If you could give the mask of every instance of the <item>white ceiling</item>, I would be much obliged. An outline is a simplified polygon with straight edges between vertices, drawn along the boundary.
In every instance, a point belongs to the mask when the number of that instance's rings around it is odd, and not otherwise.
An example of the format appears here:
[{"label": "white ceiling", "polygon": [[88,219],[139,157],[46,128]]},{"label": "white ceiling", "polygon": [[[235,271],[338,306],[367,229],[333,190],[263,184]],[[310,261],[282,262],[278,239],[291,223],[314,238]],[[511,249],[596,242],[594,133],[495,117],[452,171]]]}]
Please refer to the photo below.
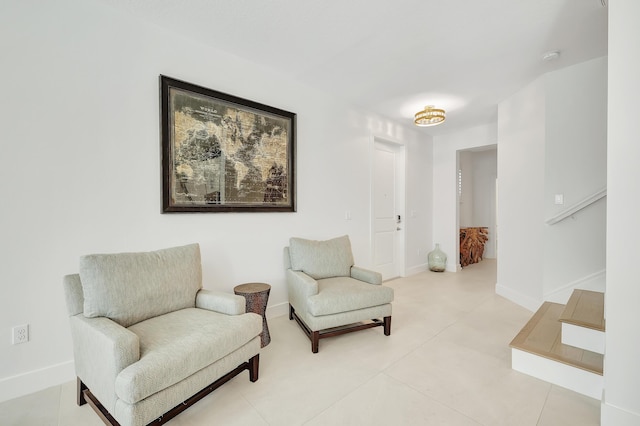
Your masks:
[{"label": "white ceiling", "polygon": [[[431,103],[447,110],[447,121],[439,126],[419,129],[424,133],[438,135],[493,121],[497,115],[497,104],[543,73],[607,54],[607,9],[600,0],[207,0],[101,0],[133,15],[281,72],[354,104],[404,123],[412,123],[414,112]],[[557,60],[545,62],[540,57],[551,49],[562,52]]]}]

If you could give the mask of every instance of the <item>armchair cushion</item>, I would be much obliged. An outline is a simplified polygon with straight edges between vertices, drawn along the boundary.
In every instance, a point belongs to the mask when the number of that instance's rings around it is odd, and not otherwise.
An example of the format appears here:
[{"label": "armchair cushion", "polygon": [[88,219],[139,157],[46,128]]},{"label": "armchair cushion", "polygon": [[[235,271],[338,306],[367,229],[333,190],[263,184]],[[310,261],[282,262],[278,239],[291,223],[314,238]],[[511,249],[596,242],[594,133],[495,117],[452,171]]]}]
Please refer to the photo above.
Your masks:
[{"label": "armchair cushion", "polygon": [[302,271],[316,280],[320,279],[336,277],[349,277],[351,273],[351,268],[354,264],[349,237],[345,235],[333,239],[322,241],[317,241],[298,238],[290,238],[290,242],[289,251],[291,263],[291,269],[295,271]]},{"label": "armchair cushion", "polygon": [[262,319],[258,314],[228,315],[202,309],[188,308],[152,318],[129,327],[129,331],[138,335],[140,342],[140,360],[126,368],[116,377],[115,390],[118,398],[130,404],[134,404],[151,395],[179,382],[211,364],[211,360],[221,359],[250,341],[262,331]]},{"label": "armchair cushion", "polygon": [[335,314],[387,304],[392,302],[394,297],[393,289],[385,286],[369,284],[349,277],[337,277],[324,279],[318,281],[318,294],[308,297],[308,312],[314,316],[318,316]]},{"label": "armchair cushion", "polygon": [[91,318],[105,316],[126,327],[144,320],[176,310],[195,306],[196,293],[202,286],[202,277],[199,244],[193,244],[185,246],[171,248],[150,252],[85,255],[80,258],[80,275],[84,297],[84,315]]}]

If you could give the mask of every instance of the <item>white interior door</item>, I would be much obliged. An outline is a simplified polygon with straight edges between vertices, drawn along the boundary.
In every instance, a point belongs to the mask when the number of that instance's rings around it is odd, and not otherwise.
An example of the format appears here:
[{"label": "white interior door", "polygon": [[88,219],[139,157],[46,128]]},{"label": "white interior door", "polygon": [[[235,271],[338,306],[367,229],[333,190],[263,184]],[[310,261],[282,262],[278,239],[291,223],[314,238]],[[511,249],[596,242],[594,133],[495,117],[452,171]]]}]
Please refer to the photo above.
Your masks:
[{"label": "white interior door", "polygon": [[373,172],[372,209],[373,235],[372,240],[373,266],[376,271],[380,272],[385,280],[396,277],[401,276],[401,252],[400,248],[403,234],[404,222],[402,202],[403,204],[402,189],[401,168],[403,164],[402,157],[403,147],[375,141],[373,152]]}]

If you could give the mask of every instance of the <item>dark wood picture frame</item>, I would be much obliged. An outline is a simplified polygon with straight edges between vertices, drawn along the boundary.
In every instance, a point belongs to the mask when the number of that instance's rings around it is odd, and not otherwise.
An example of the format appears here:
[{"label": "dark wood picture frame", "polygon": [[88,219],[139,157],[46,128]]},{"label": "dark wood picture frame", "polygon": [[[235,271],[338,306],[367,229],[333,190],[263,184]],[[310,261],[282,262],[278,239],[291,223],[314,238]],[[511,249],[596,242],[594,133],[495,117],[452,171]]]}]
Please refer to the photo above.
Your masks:
[{"label": "dark wood picture frame", "polygon": [[163,213],[196,212],[296,212],[296,195],[295,174],[296,114],[276,108],[209,89],[161,75],[160,80]]}]

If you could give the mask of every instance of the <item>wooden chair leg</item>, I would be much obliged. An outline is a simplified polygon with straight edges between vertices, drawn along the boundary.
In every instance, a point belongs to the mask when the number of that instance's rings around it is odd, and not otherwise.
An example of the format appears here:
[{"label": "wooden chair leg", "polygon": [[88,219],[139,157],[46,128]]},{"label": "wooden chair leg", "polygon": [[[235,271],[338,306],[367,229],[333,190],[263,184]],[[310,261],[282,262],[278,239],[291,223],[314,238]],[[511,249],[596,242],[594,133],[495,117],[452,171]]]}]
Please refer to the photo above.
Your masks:
[{"label": "wooden chair leg", "polygon": [[384,333],[387,337],[388,336],[391,334],[391,316],[387,316],[389,317],[384,317]]},{"label": "wooden chair leg", "polygon": [[249,368],[250,382],[254,382],[258,380],[259,372],[259,354],[257,354],[249,360]]},{"label": "wooden chair leg", "polygon": [[83,391],[89,388],[81,381],[79,377],[77,377],[77,405],[80,406],[84,405],[87,401],[86,400]]},{"label": "wooden chair leg", "polygon": [[318,353],[319,343],[319,331],[314,331],[311,333],[312,351],[314,353]]}]

